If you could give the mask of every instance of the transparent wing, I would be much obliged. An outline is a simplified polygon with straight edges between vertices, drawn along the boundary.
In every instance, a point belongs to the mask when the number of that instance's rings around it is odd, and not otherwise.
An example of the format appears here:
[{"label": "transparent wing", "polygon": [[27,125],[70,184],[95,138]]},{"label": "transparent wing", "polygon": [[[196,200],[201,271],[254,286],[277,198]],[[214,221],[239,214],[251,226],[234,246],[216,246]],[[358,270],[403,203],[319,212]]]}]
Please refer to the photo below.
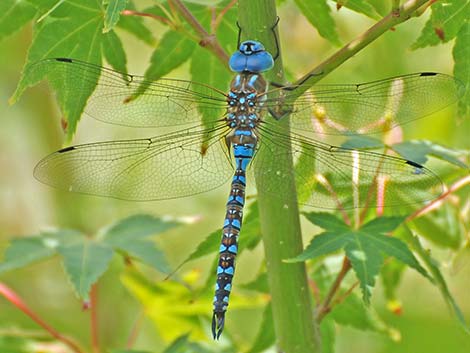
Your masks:
[{"label": "transparent wing", "polygon": [[291,111],[291,127],[295,129],[331,134],[342,134],[346,132],[367,133],[375,133],[390,129],[397,125],[401,125],[438,111],[455,102],[464,94],[465,86],[454,77],[438,73],[415,73],[367,83],[356,84],[317,85],[308,90],[295,100],[299,93],[305,91],[305,86],[298,86],[291,89],[280,88],[269,91],[265,105],[279,118],[284,113]]},{"label": "transparent wing", "polygon": [[205,130],[200,127],[180,131],[176,133],[160,136],[155,138],[92,143],[65,148],[48,156],[38,163],[33,174],[39,181],[60,189],[88,194],[113,197],[128,200],[162,200],[192,195],[213,189],[225,183],[233,173],[233,167],[225,141],[227,127],[219,126],[209,131]]},{"label": "transparent wing", "polygon": [[158,127],[200,123],[200,115],[198,109],[214,110],[213,119],[218,120],[226,107],[226,98],[224,93],[208,86],[189,81],[172,79],[162,79],[155,81],[148,81],[144,77],[126,74],[78,60],[72,59],[57,58],[43,60],[28,67],[26,74],[41,78],[47,75],[49,81],[56,90],[58,95],[87,97],[96,85],[93,93],[87,102],[85,113],[98,120],[119,125],[141,127]]},{"label": "transparent wing", "polygon": [[[285,177],[295,177],[300,203],[321,208],[338,209],[391,206],[420,203],[436,198],[443,190],[443,185],[439,177],[426,168],[414,162],[388,155],[361,150],[355,150],[332,146],[307,139],[300,135],[293,134],[290,138],[266,124],[259,128],[260,139],[256,157],[253,161],[257,186],[267,193],[284,195],[285,191]],[[291,166],[292,156],[296,166]]]}]

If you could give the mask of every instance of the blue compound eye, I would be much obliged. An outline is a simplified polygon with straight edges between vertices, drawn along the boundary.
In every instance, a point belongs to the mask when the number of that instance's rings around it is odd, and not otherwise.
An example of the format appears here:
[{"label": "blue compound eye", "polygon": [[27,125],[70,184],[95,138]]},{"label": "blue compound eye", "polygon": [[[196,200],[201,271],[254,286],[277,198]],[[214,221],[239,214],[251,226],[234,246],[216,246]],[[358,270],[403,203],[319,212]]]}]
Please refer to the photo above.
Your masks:
[{"label": "blue compound eye", "polygon": [[245,41],[240,44],[239,51],[235,52],[230,58],[229,65],[232,71],[237,72],[255,72],[253,73],[262,72],[270,69],[274,66],[274,61],[271,54],[267,52],[262,44],[256,41]]}]

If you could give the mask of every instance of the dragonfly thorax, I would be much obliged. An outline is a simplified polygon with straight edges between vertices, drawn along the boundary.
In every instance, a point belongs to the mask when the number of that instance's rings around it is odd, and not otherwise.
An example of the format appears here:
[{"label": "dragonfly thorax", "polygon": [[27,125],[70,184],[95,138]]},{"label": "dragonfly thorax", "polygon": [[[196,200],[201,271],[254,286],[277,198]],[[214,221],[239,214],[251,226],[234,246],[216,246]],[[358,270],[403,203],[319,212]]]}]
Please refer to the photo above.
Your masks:
[{"label": "dragonfly thorax", "polygon": [[237,74],[231,83],[231,88],[227,98],[228,107],[226,119],[228,127],[235,128],[255,128],[261,119],[261,113],[267,87],[267,83],[261,75],[252,73],[240,73],[242,74]]}]

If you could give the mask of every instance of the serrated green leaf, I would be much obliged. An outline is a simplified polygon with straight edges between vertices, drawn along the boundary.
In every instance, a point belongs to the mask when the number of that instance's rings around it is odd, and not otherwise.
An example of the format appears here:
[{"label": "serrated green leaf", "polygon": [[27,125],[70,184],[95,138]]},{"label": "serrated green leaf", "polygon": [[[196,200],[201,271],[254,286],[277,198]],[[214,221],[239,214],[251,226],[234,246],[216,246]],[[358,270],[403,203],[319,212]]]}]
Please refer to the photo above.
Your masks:
[{"label": "serrated green leaf", "polygon": [[383,257],[372,244],[369,243],[364,237],[357,233],[352,233],[352,239],[345,247],[346,255],[350,261],[353,269],[359,280],[363,295],[363,299],[366,304],[370,304],[371,291],[375,284],[375,278],[379,272],[383,262]]},{"label": "serrated green leaf", "polygon": [[138,214],[126,218],[117,222],[109,228],[105,229],[102,236],[104,241],[109,244],[113,245],[125,243],[129,243],[134,241],[146,239],[152,236],[169,230],[181,224],[179,222],[172,220],[167,220],[150,215],[142,214]]},{"label": "serrated green leaf", "polygon": [[270,347],[274,345],[276,340],[276,337],[274,329],[274,322],[271,305],[269,303],[265,308],[263,313],[262,320],[261,324],[258,330],[258,333],[254,341],[255,342],[251,348],[246,353],[257,353],[266,351]]},{"label": "serrated green leaf", "polygon": [[103,21],[100,3],[95,0],[68,0],[42,21],[35,26],[33,40],[28,52],[28,56],[25,69],[15,92],[10,102],[15,103],[27,87],[35,85],[47,77],[56,93],[58,102],[64,117],[67,122],[67,131],[68,141],[73,136],[87,100],[95,88],[98,77],[96,77],[96,82],[89,77],[81,82],[74,80],[74,84],[83,94],[77,95],[74,90],[63,90],[64,85],[71,84],[66,77],[52,77],[57,72],[48,72],[44,70],[34,71],[34,63],[46,58],[61,57],[70,57],[96,64],[101,64],[101,44],[103,37],[100,28]]},{"label": "serrated green leaf", "polygon": [[[209,85],[222,91],[226,91],[229,85],[231,75],[224,65],[221,64],[218,58],[214,55],[201,47],[197,47],[194,51],[194,55],[192,57],[190,71],[192,81]],[[210,128],[210,125],[215,121],[214,116],[223,116],[224,112],[223,107],[219,110],[211,108],[209,109],[205,108],[204,105],[199,105],[198,110],[202,117],[202,122],[206,128]],[[194,87],[196,91],[200,88]]]},{"label": "serrated green leaf", "polygon": [[103,37],[102,47],[104,56],[106,60],[115,70],[126,73],[127,71],[127,61],[125,52],[121,41],[114,31],[108,31]]},{"label": "serrated green leaf", "polygon": [[324,232],[314,237],[313,239],[303,252],[299,255],[292,259],[283,260],[288,263],[295,262],[299,262],[325,255],[336,251],[345,247],[351,239],[350,238],[350,230],[345,230],[341,232]]},{"label": "serrated green leaf", "polygon": [[30,21],[34,18],[37,12],[36,8],[28,2],[24,0],[2,0],[0,3],[0,41],[19,30]]},{"label": "serrated green leaf", "polygon": [[377,233],[382,234],[388,233],[394,231],[401,224],[402,224],[406,217],[395,216],[393,217],[382,217],[376,218],[363,225],[361,228],[361,231],[373,234]]},{"label": "serrated green leaf", "polygon": [[422,237],[427,239],[440,246],[456,250],[459,248],[461,241],[461,231],[458,220],[459,218],[459,210],[449,205],[443,205],[443,206],[422,217],[415,218],[411,223],[412,228],[416,230],[420,235]]},{"label": "serrated green leaf", "polygon": [[13,239],[6,251],[2,263],[0,263],[0,273],[5,272],[24,267],[30,264],[50,257],[55,254],[55,247],[40,236],[35,236],[31,237]]},{"label": "serrated green leaf", "polygon": [[[118,22],[117,27],[126,31],[133,35],[144,42],[148,44],[153,46],[155,43],[155,39],[152,33],[145,25],[142,17],[138,16],[122,16]],[[127,9],[131,10],[135,10],[135,6],[133,1],[129,1],[128,4]],[[145,9],[144,12],[148,12]]]},{"label": "serrated green leaf", "polygon": [[470,117],[470,20],[467,20],[461,27],[458,33],[453,50],[454,68],[454,75],[464,83],[465,89],[464,95],[459,102],[459,115]]},{"label": "serrated green leaf", "polygon": [[150,64],[145,73],[145,77],[150,80],[156,80],[167,74],[187,61],[191,56],[196,46],[196,44],[186,36],[176,31],[168,30],[163,36],[152,55]]},{"label": "serrated green leaf", "polygon": [[380,275],[384,289],[384,295],[388,302],[393,302],[397,300],[397,295],[396,293],[406,266],[401,262],[397,260],[392,258],[384,264]]},{"label": "serrated green leaf", "polygon": [[393,150],[395,151],[405,158],[420,164],[425,164],[428,160],[427,156],[430,155],[440,159],[444,160],[461,168],[467,168],[469,167],[458,158],[460,154],[459,152],[447,147],[425,140],[420,140],[418,141],[406,141],[392,146]]},{"label": "serrated green leaf", "polygon": [[134,258],[146,264],[151,266],[159,271],[167,274],[171,272],[170,267],[163,251],[157,248],[155,244],[150,241],[133,240],[133,241],[120,243],[114,246],[116,250],[120,250],[124,252]]},{"label": "serrated green leaf", "polygon": [[403,236],[426,266],[430,272],[434,281],[448,305],[449,305],[462,328],[468,333],[470,334],[470,328],[467,324],[464,316],[460,308],[450,292],[446,282],[438,266],[438,262],[432,257],[430,251],[424,248],[423,247],[417,236],[413,235],[410,229],[406,226],[406,231],[403,232]]},{"label": "serrated green leaf", "polygon": [[164,350],[164,353],[183,353],[187,351],[187,347],[189,343],[189,336],[190,335],[186,334],[175,339],[171,344],[171,345]]},{"label": "serrated green leaf", "polygon": [[423,47],[436,45],[440,43],[445,43],[455,38],[455,37],[463,25],[468,21],[470,10],[470,0],[447,0],[444,2],[435,2],[431,7],[432,11],[432,15],[425,25],[419,37],[412,46],[412,49],[423,48]]},{"label": "serrated green leaf", "polygon": [[188,262],[202,257],[206,255],[214,253],[218,250],[218,245],[220,241],[222,234],[222,229],[219,229],[209,234],[201,243],[199,243],[195,251],[189,255],[187,259],[184,260],[182,264],[184,264]]},{"label": "serrated green leaf", "polygon": [[295,2],[303,14],[307,19],[317,30],[320,35],[321,36],[329,41],[333,44],[337,46],[341,45],[338,35],[336,31],[336,26],[330,12],[331,12],[326,0],[319,0],[315,1],[305,0],[295,0]]},{"label": "serrated green leaf", "polygon": [[106,9],[104,21],[103,33],[106,33],[112,30],[119,20],[121,11],[122,11],[127,7],[128,0],[109,0],[108,5]]},{"label": "serrated green leaf", "polygon": [[349,230],[349,227],[340,219],[331,213],[321,212],[303,212],[302,214],[312,223],[317,226],[323,229],[328,230],[333,232],[336,231],[342,231],[346,229]]},{"label": "serrated green leaf", "polygon": [[334,322],[335,321],[331,320],[328,316],[321,321],[320,326],[320,331],[322,342],[322,353],[334,353],[335,351],[335,344],[336,332]]},{"label": "serrated green leaf", "polygon": [[334,320],[337,324],[354,327],[363,331],[367,330],[387,335],[393,338],[397,336],[397,331],[391,328],[381,319],[373,308],[365,306],[358,296],[352,293],[347,296],[345,300],[334,306],[328,317]]},{"label": "serrated green leaf", "polygon": [[65,246],[59,246],[58,251],[63,259],[64,267],[69,278],[78,296],[85,301],[89,301],[89,294],[91,287],[107,269],[113,255],[113,251],[109,246],[95,242],[84,237],[82,242],[73,245]]},{"label": "serrated green leaf", "polygon": [[381,16],[371,4],[365,0],[334,0],[337,4],[337,6],[343,6],[353,11],[358,13],[363,14],[371,18],[376,20],[380,20],[382,16]]}]

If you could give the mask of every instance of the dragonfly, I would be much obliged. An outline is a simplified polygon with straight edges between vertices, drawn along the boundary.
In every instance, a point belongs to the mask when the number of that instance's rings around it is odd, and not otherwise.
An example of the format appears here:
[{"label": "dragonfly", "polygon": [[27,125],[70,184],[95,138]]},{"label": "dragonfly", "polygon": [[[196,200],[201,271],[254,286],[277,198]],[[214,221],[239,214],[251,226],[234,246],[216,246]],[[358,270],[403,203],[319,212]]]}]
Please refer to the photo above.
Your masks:
[{"label": "dragonfly", "polygon": [[[409,74],[361,84],[340,84],[308,86],[304,83],[296,86],[271,86],[262,74],[273,67],[275,58],[259,41],[249,40],[240,43],[228,64],[234,73],[228,93],[202,83],[168,78],[152,80],[69,58],[48,58],[31,65],[26,73],[39,79],[47,78],[62,100],[72,98],[86,102],[84,113],[103,122],[126,126],[172,128],[154,137],[82,144],[63,148],[41,160],[35,168],[34,175],[41,182],[63,190],[127,200],[163,200],[195,195],[231,183],[221,237],[212,319],[212,336],[218,340],[223,330],[234,276],[239,234],[242,226],[248,170],[256,178],[258,190],[279,197],[288,197],[281,192],[288,177],[292,178],[306,193],[301,204],[332,209],[351,209],[376,205],[399,206],[432,200],[442,192],[443,184],[437,175],[419,163],[391,154],[331,145],[311,137],[311,133],[347,135],[351,133],[375,133],[401,125],[435,112],[458,100],[463,86],[454,78],[445,74],[428,72]],[[385,187],[380,196],[370,191],[381,179]],[[280,123],[289,118],[291,132],[287,133]],[[301,160],[304,167],[297,167]]]}]

